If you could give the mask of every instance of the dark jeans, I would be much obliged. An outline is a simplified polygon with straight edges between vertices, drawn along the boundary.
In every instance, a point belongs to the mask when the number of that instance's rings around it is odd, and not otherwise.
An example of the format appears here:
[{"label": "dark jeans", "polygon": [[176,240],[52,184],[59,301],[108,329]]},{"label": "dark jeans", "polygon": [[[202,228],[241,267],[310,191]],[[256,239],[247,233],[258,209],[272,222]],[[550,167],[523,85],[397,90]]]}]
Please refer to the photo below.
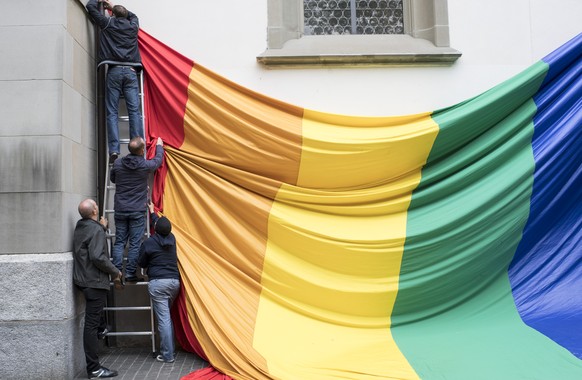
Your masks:
[{"label": "dark jeans", "polygon": [[109,69],[107,76],[107,92],[106,103],[108,142],[109,153],[120,153],[118,121],[119,100],[122,93],[124,97],[127,108],[129,120],[129,124],[130,138],[139,136],[144,137],[143,124],[140,108],[139,87],[137,74],[135,70],[128,66],[115,66]]},{"label": "dark jeans", "polygon": [[101,367],[98,356],[99,343],[98,342],[98,331],[103,330],[105,321],[103,312],[106,302],[108,290],[90,288],[78,287],[83,293],[86,301],[85,314],[85,319],[83,335],[83,339],[86,362],[87,373],[95,371]]},{"label": "dark jeans", "polygon": [[112,251],[112,262],[121,272],[123,264],[122,262],[125,245],[128,243],[128,259],[125,271],[126,277],[132,277],[136,275],[137,263],[139,252],[145,231],[145,212],[136,212],[130,213],[120,212],[116,212],[114,217],[115,223],[115,240]]}]

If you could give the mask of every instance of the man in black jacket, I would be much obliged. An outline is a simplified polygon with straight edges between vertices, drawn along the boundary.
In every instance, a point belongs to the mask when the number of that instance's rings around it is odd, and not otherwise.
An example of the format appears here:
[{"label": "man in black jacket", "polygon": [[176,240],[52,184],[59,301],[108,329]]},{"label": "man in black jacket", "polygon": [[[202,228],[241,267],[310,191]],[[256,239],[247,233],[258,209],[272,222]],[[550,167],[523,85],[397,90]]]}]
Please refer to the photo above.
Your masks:
[{"label": "man in black jacket", "polygon": [[124,247],[128,243],[128,260],[125,270],[126,282],[136,282],[140,280],[136,273],[137,265],[136,263],[140,247],[145,231],[145,221],[148,208],[148,177],[162,164],[163,154],[163,142],[161,138],[157,138],[156,155],[150,161],[144,158],[145,142],[142,137],[134,137],[129,144],[130,154],[114,162],[110,175],[110,179],[116,186],[114,199],[115,241],[112,254],[113,264],[121,271]]},{"label": "man in black jacket", "polygon": [[171,363],[175,361],[173,326],[170,314],[170,308],[180,289],[179,272],[177,262],[176,240],[171,231],[171,222],[165,217],[159,218],[154,211],[154,205],[150,202],[149,207],[151,222],[154,227],[155,234],[144,241],[140,249],[138,263],[141,267],[146,268],[149,279],[148,290],[152,301],[153,309],[157,319],[160,338],[160,354],[155,359],[161,362]]},{"label": "man in black jacket", "polygon": [[115,5],[109,0],[103,0],[104,7],[112,11],[112,17],[107,17],[98,10],[98,0],[90,0],[86,6],[91,19],[101,28],[99,50],[99,62],[106,61],[115,61],[119,64],[110,64],[107,77],[107,91],[106,102],[108,145],[111,163],[117,158],[120,153],[118,121],[119,95],[123,93],[127,107],[129,119],[130,138],[139,136],[144,137],[143,122],[140,111],[139,88],[136,70],[141,67],[141,59],[138,47],[138,41],[139,21],[137,16],[120,5]]},{"label": "man in black jacket", "polygon": [[117,372],[101,366],[98,356],[98,334],[99,328],[103,329],[103,311],[110,286],[109,275],[113,278],[115,282],[119,283],[121,279],[121,272],[111,263],[107,250],[105,231],[107,220],[102,217],[100,222],[97,221],[99,210],[95,200],[87,199],[79,203],[78,210],[82,218],[77,222],[73,237],[73,256],[74,260],[73,275],[73,281],[77,288],[82,291],[86,301],[83,339],[86,362],[86,367],[89,378],[100,378],[117,376]]}]

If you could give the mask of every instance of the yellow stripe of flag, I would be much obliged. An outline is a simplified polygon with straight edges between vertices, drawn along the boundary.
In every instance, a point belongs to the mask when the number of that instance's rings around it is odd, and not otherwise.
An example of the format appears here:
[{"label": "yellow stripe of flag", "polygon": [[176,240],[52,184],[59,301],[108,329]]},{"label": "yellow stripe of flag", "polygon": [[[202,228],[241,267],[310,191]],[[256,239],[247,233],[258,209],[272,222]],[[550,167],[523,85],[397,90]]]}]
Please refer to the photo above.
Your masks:
[{"label": "yellow stripe of flag", "polygon": [[269,373],[275,378],[318,379],[345,377],[360,379],[375,377],[413,379],[419,378],[396,345],[390,333],[390,318],[397,291],[400,267],[406,233],[406,215],[412,192],[420,181],[421,170],[438,132],[438,127],[427,114],[386,118],[358,118],[305,111],[303,121],[303,145],[297,186],[285,183],[278,192],[269,217],[267,248],[261,281],[262,289],[255,326],[253,347],[266,359]]}]

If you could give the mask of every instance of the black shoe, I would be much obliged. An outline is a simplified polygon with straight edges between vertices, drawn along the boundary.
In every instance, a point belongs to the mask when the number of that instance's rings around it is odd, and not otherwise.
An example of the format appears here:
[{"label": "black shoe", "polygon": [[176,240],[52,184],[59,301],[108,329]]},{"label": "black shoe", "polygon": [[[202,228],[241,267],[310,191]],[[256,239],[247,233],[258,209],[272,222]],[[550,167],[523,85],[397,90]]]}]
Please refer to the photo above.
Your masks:
[{"label": "black shoe", "polygon": [[98,339],[103,340],[101,339],[105,339],[105,338],[109,332],[108,328],[106,328],[102,331],[99,331],[98,334]]},{"label": "black shoe", "polygon": [[125,278],[125,282],[130,283],[144,282],[145,280],[144,278],[135,276],[130,276]]},{"label": "black shoe", "polygon": [[102,367],[97,370],[90,373],[89,373],[88,377],[89,379],[96,378],[107,378],[114,377],[118,375],[118,371],[112,371],[107,368],[103,367]]},{"label": "black shoe", "polygon": [[110,165],[114,163],[117,158],[118,158],[119,154],[114,152],[115,153],[112,153],[109,157],[109,163]]}]

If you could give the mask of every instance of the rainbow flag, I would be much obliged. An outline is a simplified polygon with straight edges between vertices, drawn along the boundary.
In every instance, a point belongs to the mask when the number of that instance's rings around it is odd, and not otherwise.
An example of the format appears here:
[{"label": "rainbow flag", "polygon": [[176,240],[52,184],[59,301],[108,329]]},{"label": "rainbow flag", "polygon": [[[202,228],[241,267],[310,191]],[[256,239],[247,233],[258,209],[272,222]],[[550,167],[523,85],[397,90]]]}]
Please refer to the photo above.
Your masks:
[{"label": "rainbow flag", "polygon": [[142,31],[140,47],[146,74],[146,118],[149,141],[161,136],[165,143],[165,163],[154,179],[154,203],[172,222],[178,245],[182,290],[173,310],[176,333],[181,346],[206,358],[212,366],[184,378],[283,379],[509,379],[582,379],[582,33],[521,73],[478,96],[446,109],[412,115],[383,117],[360,117],[316,112],[275,100],[233,83],[176,52]]}]

